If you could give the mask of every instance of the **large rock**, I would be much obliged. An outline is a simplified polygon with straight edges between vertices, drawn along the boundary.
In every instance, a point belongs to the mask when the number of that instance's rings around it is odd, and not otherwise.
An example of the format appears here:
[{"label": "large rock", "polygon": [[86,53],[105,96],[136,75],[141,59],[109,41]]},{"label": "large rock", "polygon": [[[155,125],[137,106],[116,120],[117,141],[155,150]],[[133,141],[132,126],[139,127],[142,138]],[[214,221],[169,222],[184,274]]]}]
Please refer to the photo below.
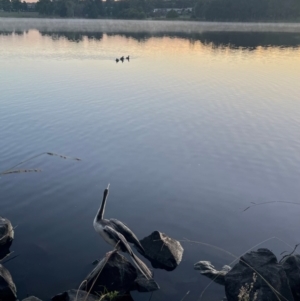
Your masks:
[{"label": "large rock", "polygon": [[152,292],[160,289],[159,285],[153,280],[155,279],[147,279],[141,274],[139,274],[137,278],[136,278],[134,282],[134,287],[130,290],[136,290],[140,292]]},{"label": "large rock", "polygon": [[92,287],[91,292],[104,292],[105,290],[110,291],[117,291],[123,293],[130,291],[134,282],[137,277],[137,272],[135,267],[122,255],[116,252],[110,256],[110,257],[106,263],[106,258],[103,258],[97,265],[94,269],[86,278],[86,285],[82,287],[88,291]]},{"label": "large rock", "polygon": [[11,222],[7,219],[0,217],[0,260],[6,256],[9,252],[9,247],[11,246],[14,236],[14,231]]},{"label": "large rock", "polygon": [[42,301],[42,300],[34,296],[29,296],[31,297],[28,297],[22,300],[23,301]]},{"label": "large rock", "polygon": [[100,261],[94,269],[86,278],[86,283],[81,287],[86,290],[91,290],[91,292],[100,292],[104,293],[107,291],[111,292],[113,291],[117,291],[122,294],[126,293],[130,291],[137,290],[141,292],[148,292],[160,289],[158,285],[153,279],[146,279],[127,259],[127,258],[115,251],[109,258],[107,262],[105,257]]},{"label": "large rock", "polygon": [[199,270],[201,274],[207,277],[217,283],[221,285],[225,285],[225,276],[231,269],[231,267],[227,266],[228,265],[223,266],[222,270],[219,271],[215,269],[215,268],[211,263],[210,261],[200,261],[194,264],[194,268],[195,270]]},{"label": "large rock", "polygon": [[158,231],[154,231],[154,232],[140,241],[146,253],[142,253],[137,249],[141,254],[149,260],[154,268],[164,269],[168,271],[172,271],[178,266],[182,259],[183,252],[184,250],[181,245],[178,241],[169,237],[165,234]]},{"label": "large rock", "polygon": [[81,290],[71,289],[73,290],[70,290],[52,297],[51,301],[99,301],[100,298],[97,296],[93,295]]},{"label": "large rock", "polygon": [[292,255],[287,257],[283,260],[282,265],[286,273],[293,296],[295,301],[300,301],[300,255]]},{"label": "large rock", "polygon": [[[292,301],[293,298],[286,274],[282,266],[278,264],[276,256],[268,249],[258,249],[257,251],[248,253],[241,257],[239,262],[225,275],[225,290],[228,301],[250,300],[263,301],[272,301],[285,300]],[[277,297],[274,291],[275,289],[278,292]]]},{"label": "large rock", "polygon": [[17,299],[16,292],[16,287],[12,279],[11,275],[7,269],[5,268],[0,264],[0,300],[3,301],[14,301]]}]

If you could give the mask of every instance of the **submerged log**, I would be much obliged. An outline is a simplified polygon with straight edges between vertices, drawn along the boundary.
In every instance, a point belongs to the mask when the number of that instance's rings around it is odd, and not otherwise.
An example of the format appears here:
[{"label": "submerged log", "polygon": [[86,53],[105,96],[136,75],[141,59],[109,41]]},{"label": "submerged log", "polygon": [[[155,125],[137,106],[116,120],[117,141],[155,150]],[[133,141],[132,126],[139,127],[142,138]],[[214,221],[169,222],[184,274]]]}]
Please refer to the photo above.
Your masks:
[{"label": "submerged log", "polygon": [[0,264],[0,300],[7,301],[15,301],[17,298],[16,291],[16,287],[12,279],[11,275],[7,269],[5,268]]},{"label": "submerged log", "polygon": [[144,255],[137,249],[143,256],[149,260],[154,268],[158,268],[170,271],[174,270],[180,263],[182,259],[183,252],[184,250],[179,241],[176,240],[169,237],[165,234],[158,231],[154,231],[154,232],[140,241],[145,251]]},{"label": "submerged log", "polygon": [[256,251],[250,252],[241,257],[239,262],[225,275],[225,290],[228,301],[250,300],[263,301],[272,301],[285,300],[292,301],[293,299],[287,276],[282,266],[278,263],[275,255],[269,249],[259,249]]},{"label": "submerged log", "polygon": [[207,277],[212,280],[216,283],[221,285],[225,285],[225,277],[227,273],[231,270],[231,267],[226,265],[219,271],[215,269],[215,268],[211,263],[210,261],[200,261],[194,264],[194,268],[195,270],[199,270],[201,274]]}]

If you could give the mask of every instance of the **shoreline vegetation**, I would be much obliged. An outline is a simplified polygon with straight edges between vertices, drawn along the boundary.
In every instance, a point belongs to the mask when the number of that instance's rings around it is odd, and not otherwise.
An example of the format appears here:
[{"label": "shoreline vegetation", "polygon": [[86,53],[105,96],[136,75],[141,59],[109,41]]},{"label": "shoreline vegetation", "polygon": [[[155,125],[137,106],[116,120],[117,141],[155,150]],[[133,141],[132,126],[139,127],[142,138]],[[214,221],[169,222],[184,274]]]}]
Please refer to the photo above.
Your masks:
[{"label": "shoreline vegetation", "polygon": [[0,16],[7,16],[10,12],[15,17],[22,16],[26,12],[30,14],[37,12],[39,17],[50,17],[77,18],[100,19],[106,18],[111,19],[141,20],[154,19],[186,20],[199,21],[243,22],[300,22],[300,4],[299,0],[254,0],[250,1],[246,0],[121,0],[123,1],[112,0],[39,0],[35,3],[31,3],[19,0],[0,0]]},{"label": "shoreline vegetation", "polygon": [[191,34],[209,32],[273,32],[296,33],[300,33],[300,23],[265,23],[261,22],[257,23],[245,22],[225,22],[181,21],[147,20],[128,20],[106,19],[99,19],[93,20],[89,19],[37,18],[0,18],[0,31],[5,32],[13,32],[33,30],[37,30],[43,32],[94,32],[117,33],[139,33],[143,32],[152,33],[186,33]]}]

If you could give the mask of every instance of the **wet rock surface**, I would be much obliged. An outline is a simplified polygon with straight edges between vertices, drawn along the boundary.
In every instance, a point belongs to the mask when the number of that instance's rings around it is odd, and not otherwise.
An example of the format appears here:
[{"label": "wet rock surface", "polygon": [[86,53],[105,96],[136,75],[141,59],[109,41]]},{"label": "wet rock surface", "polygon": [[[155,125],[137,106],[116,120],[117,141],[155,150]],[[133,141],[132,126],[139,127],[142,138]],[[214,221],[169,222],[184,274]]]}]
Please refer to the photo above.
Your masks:
[{"label": "wet rock surface", "polygon": [[225,277],[227,273],[231,270],[231,267],[227,266],[228,265],[223,266],[222,270],[219,271],[215,269],[215,268],[211,263],[210,261],[200,261],[194,264],[194,268],[195,270],[199,270],[201,274],[207,277],[212,280],[216,283],[221,285],[225,285]]},{"label": "wet rock surface", "polygon": [[134,282],[134,286],[132,290],[136,290],[140,292],[152,292],[160,289],[160,288],[157,282],[154,281],[154,279],[146,279],[143,275],[139,274],[137,278],[136,278]]},{"label": "wet rock surface", "polygon": [[93,295],[81,290],[73,289],[57,295],[52,298],[51,300],[54,301],[99,301],[100,298],[97,296]]},{"label": "wet rock surface", "polygon": [[[104,287],[109,291],[117,291],[123,293],[127,292],[131,289],[134,282],[137,277],[137,273],[136,269],[127,259],[127,258],[120,254],[116,252],[110,256],[107,262],[105,258],[101,260],[90,274],[86,278],[87,282],[84,288],[87,290],[89,290],[93,284],[92,292],[104,292]],[[97,277],[96,283],[94,282]],[[100,271],[100,275],[98,275]]]},{"label": "wet rock surface", "polygon": [[[225,275],[225,290],[228,301],[238,301],[242,292],[249,294],[249,300],[264,301],[268,300],[269,301],[287,300],[292,301],[293,298],[286,273],[282,266],[278,263],[275,255],[269,249],[258,249],[257,251],[248,253],[241,257],[239,262]],[[274,293],[269,285],[271,285],[280,295]],[[281,294],[284,298],[280,297]]]},{"label": "wet rock surface", "polygon": [[282,263],[283,268],[285,271],[288,278],[290,287],[295,301],[300,301],[300,255],[292,255],[285,258]]},{"label": "wet rock surface", "polygon": [[158,231],[154,231],[154,232],[140,241],[145,251],[142,255],[149,260],[154,268],[164,269],[168,271],[174,270],[180,263],[182,259],[183,252],[184,250],[181,245],[178,241],[169,237],[165,234]]},{"label": "wet rock surface", "polygon": [[9,248],[11,245],[14,238],[14,231],[11,223],[8,219],[0,217],[0,260],[4,258],[9,252]]},{"label": "wet rock surface", "polygon": [[0,300],[7,301],[14,301],[17,299],[16,292],[16,287],[12,279],[11,275],[7,269],[5,268],[0,264]]},{"label": "wet rock surface", "polygon": [[23,301],[42,301],[42,300],[34,296],[29,296],[31,297],[28,297],[22,300]]}]

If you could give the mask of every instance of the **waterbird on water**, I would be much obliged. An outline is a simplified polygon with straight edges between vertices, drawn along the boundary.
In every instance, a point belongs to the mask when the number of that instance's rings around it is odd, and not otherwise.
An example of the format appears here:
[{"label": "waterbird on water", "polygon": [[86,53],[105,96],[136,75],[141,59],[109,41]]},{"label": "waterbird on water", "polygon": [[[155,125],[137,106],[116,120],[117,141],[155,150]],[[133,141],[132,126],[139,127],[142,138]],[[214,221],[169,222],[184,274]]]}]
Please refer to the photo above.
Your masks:
[{"label": "waterbird on water", "polygon": [[122,62],[123,64],[124,60],[124,56],[123,55],[120,59]]},{"label": "waterbird on water", "polygon": [[[103,219],[105,208],[106,202],[109,192],[109,184],[108,187],[104,190],[102,203],[94,219],[93,225],[96,232],[99,233],[106,242],[121,251],[126,252],[131,256],[133,261],[142,274],[148,279],[152,278],[152,273],[149,269],[133,252],[128,242],[133,244],[144,254],[144,250],[138,239],[134,233],[124,224],[120,221],[116,219]],[[111,253],[109,252],[107,255]]]},{"label": "waterbird on water", "polygon": [[129,54],[126,58],[129,62],[130,59]]},{"label": "waterbird on water", "polygon": [[116,57],[116,63],[120,62],[119,61],[118,57],[117,59]]}]

